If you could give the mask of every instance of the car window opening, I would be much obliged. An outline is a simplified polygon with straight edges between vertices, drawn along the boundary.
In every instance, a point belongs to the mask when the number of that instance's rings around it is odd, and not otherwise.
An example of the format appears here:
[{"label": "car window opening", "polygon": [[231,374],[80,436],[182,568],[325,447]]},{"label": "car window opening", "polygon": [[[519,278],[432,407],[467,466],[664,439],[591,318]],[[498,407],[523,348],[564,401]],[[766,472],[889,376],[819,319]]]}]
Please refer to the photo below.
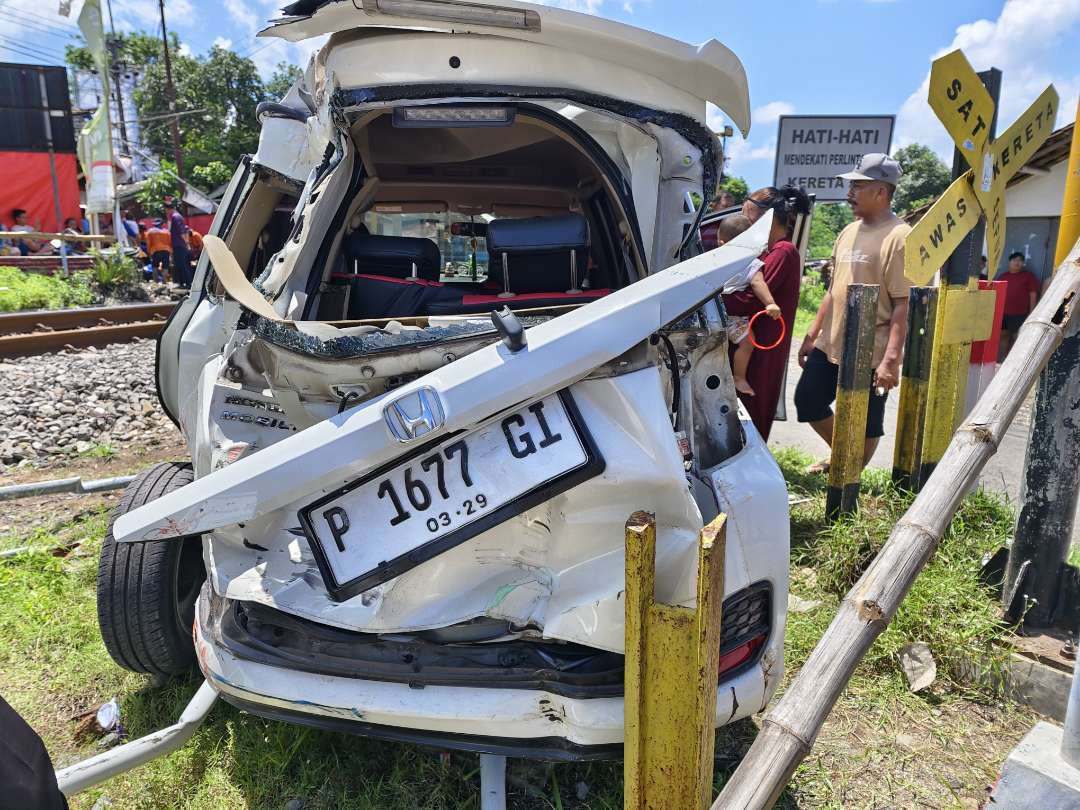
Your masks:
[{"label": "car window opening", "polygon": [[592,302],[636,279],[642,272],[631,264],[633,232],[613,189],[619,179],[606,177],[585,147],[545,118],[521,109],[498,126],[425,119],[425,126],[402,126],[400,113],[390,109],[361,117],[351,128],[352,143],[364,165],[364,177],[376,181],[373,194],[368,183],[341,203],[349,213],[342,229],[325,237],[338,245],[314,270],[323,273],[317,300],[308,312],[313,320],[336,322],[479,315],[507,306],[517,311],[563,309]]}]

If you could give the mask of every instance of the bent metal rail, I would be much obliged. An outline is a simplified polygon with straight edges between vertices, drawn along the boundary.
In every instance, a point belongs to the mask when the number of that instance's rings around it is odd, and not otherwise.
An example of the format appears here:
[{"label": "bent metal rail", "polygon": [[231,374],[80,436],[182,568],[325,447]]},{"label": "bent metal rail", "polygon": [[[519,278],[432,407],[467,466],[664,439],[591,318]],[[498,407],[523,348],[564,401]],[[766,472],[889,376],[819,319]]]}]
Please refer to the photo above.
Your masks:
[{"label": "bent metal rail", "polygon": [[0,315],[0,358],[41,354],[66,348],[102,347],[109,344],[127,342],[135,338],[156,337],[175,306],[174,302],[60,310],[7,313]]}]

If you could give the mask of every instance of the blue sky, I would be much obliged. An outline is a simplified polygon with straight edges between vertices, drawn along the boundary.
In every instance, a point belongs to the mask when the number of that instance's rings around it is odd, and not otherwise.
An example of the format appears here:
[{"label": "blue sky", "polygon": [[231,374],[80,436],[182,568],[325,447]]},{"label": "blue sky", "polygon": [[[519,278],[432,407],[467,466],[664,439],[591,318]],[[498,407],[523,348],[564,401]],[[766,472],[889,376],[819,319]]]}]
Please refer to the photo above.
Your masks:
[{"label": "blue sky", "polygon": [[[897,114],[893,148],[915,141],[929,144],[945,158],[951,153],[947,138],[925,102],[929,65],[934,56],[961,46],[977,70],[994,65],[1004,71],[999,130],[1008,124],[1052,81],[1062,97],[1058,126],[1072,118],[1080,91],[1080,0],[774,0],[770,2],[693,2],[689,0],[551,0],[548,4],[610,17],[692,43],[717,38],[740,56],[749,77],[754,121],[749,140],[729,139],[729,172],[745,176],[753,187],[771,182],[777,116],[781,114]],[[193,52],[203,52],[216,42],[253,58],[265,75],[281,60],[305,64],[316,43],[289,44],[279,40],[255,40],[254,35],[266,19],[276,15],[280,0],[165,0],[168,25]],[[0,0],[0,60],[56,62],[74,22],[55,16],[56,0]],[[111,0],[117,29],[158,30],[157,0]],[[709,121],[719,128],[726,121],[713,109]],[[76,0],[73,19],[82,4]]]}]

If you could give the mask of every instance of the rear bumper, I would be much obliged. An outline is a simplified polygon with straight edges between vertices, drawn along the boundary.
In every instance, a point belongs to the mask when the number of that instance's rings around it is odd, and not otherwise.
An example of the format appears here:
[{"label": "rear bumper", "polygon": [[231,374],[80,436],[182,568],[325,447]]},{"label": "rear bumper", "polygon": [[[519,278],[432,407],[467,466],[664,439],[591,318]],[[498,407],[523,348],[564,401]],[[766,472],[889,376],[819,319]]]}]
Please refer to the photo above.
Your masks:
[{"label": "rear bumper", "polygon": [[[306,671],[241,658],[223,643],[210,618],[208,590],[204,590],[198,606],[195,636],[200,669],[225,700],[253,714],[326,729],[447,748],[559,761],[610,758],[620,755],[623,736],[623,697],[569,697],[548,689],[447,686],[381,681]],[[774,683],[770,669],[779,658],[779,641],[772,636],[752,664],[721,683],[717,698],[716,725],[722,725],[761,711]]]}]

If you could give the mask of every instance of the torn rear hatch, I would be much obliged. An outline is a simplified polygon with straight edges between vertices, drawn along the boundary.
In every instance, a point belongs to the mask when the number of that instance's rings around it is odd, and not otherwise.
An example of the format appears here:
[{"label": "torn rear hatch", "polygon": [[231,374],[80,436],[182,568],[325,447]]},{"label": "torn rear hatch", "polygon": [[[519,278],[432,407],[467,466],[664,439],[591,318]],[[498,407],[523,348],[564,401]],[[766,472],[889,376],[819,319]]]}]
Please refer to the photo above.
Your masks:
[{"label": "torn rear hatch", "polygon": [[[528,61],[529,46],[540,47],[551,70],[559,70],[559,63],[583,61],[569,83],[563,80],[552,83],[594,93],[613,95],[661,109],[677,109],[705,120],[705,102],[711,102],[725,112],[744,134],[751,128],[747,78],[741,62],[730,49],[713,39],[696,46],[597,16],[511,0],[497,3],[480,0],[465,3],[440,0],[353,0],[349,2],[313,1],[293,3],[260,34],[295,41],[332,33],[331,49],[346,31],[353,38],[424,32],[462,36],[463,52],[455,66],[418,51],[416,60],[403,61],[382,79],[389,84],[447,81],[507,83],[518,61]],[[478,37],[516,42],[523,47],[500,58],[501,71],[485,64],[481,76],[469,62],[468,40]],[[378,84],[378,65],[374,75],[367,66],[362,77],[338,70],[341,87]],[[594,70],[587,69],[585,62],[595,63]]]}]

